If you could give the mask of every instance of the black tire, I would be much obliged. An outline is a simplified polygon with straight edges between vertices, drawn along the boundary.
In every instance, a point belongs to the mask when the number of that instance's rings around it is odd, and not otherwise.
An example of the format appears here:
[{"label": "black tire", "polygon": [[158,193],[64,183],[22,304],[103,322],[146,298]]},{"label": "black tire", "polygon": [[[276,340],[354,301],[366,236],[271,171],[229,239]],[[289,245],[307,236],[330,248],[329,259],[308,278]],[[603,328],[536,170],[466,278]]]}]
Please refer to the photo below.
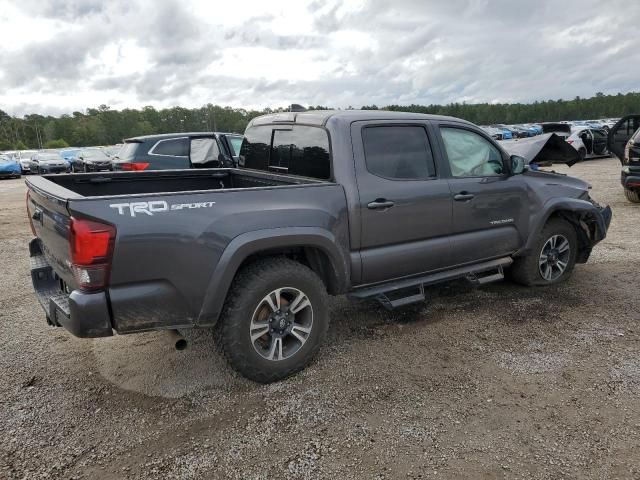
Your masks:
[{"label": "black tire", "polygon": [[[577,253],[577,234],[575,228],[571,224],[564,220],[559,218],[552,218],[537,235],[530,255],[523,257],[516,258],[510,270],[510,277],[516,282],[528,286],[539,286],[550,285],[562,282],[571,276],[575,264]],[[544,267],[540,265],[541,256],[547,244],[553,236],[560,236],[567,240],[569,244],[569,252],[566,258],[566,266],[559,276],[548,279],[543,276],[542,271]],[[559,267],[555,267],[559,272]]]},{"label": "black tire", "polygon": [[638,190],[633,190],[626,188],[624,188],[624,192],[626,197],[630,202],[635,203],[640,203],[640,191]]},{"label": "black tire", "polygon": [[[236,276],[229,291],[218,326],[218,338],[225,356],[233,368],[245,377],[260,383],[267,383],[283,379],[305,368],[316,355],[325,337],[329,322],[327,303],[328,297],[324,284],[314,272],[304,265],[283,257],[274,257],[257,261],[243,268]],[[279,334],[267,332],[253,341],[250,334],[254,319],[261,315],[269,315],[259,321],[278,324],[278,319],[272,317],[283,314],[273,312],[263,300],[279,289],[284,289],[280,297],[284,311],[289,301],[285,297],[287,289],[296,290],[303,293],[310,303],[310,307],[305,307],[304,311],[307,316],[311,313],[310,330],[304,342],[300,342],[293,334],[285,335],[280,342],[280,355],[284,358],[268,359],[258,351],[263,342],[266,354]],[[284,349],[290,347],[293,353],[287,357],[283,356]],[[301,310],[291,316],[294,326]],[[284,342],[289,342],[285,348]]]},{"label": "black tire", "polygon": [[581,161],[584,161],[586,157],[587,153],[586,149],[584,147],[580,147],[578,151],[580,158]]}]

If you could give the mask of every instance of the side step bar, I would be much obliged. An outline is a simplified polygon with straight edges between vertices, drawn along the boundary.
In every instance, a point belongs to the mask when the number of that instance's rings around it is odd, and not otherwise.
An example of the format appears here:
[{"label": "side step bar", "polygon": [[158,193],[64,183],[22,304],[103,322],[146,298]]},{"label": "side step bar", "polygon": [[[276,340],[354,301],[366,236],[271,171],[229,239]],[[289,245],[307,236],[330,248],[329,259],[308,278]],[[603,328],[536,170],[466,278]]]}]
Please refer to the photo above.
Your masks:
[{"label": "side step bar", "polygon": [[365,287],[354,291],[348,296],[361,299],[375,297],[386,309],[392,309],[411,304],[424,301],[426,297],[424,287],[457,279],[463,278],[476,285],[482,285],[504,279],[504,268],[509,266],[513,261],[510,257],[506,257],[490,261],[417,277],[403,279],[373,286]]}]

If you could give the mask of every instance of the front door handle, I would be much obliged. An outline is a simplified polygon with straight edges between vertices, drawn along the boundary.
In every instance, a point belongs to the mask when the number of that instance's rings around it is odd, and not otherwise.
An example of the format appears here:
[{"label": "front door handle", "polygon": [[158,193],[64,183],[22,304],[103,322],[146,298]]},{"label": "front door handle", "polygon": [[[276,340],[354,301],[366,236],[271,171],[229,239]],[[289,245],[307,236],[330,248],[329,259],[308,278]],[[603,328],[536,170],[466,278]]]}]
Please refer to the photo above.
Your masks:
[{"label": "front door handle", "polygon": [[454,200],[459,201],[466,201],[470,200],[474,198],[474,194],[473,194],[466,192],[460,192],[454,196]]},{"label": "front door handle", "polygon": [[386,209],[390,208],[394,206],[394,202],[379,198],[374,201],[367,204],[367,208],[372,209]]}]

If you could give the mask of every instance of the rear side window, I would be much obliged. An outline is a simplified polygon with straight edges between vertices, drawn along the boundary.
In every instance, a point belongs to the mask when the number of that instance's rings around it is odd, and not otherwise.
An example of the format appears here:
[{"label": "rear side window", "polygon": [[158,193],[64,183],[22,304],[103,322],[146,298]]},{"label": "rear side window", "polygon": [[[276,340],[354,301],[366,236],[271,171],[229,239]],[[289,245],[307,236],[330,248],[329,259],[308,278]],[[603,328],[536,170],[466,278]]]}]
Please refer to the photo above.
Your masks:
[{"label": "rear side window", "polygon": [[174,139],[162,140],[156,143],[156,145],[148,153],[157,155],[178,156],[185,157],[189,155],[189,142],[187,138]]},{"label": "rear side window", "polygon": [[321,179],[328,179],[331,175],[329,144],[328,136],[325,130],[317,127],[299,126],[287,127],[267,126],[249,128],[245,133],[245,139],[240,150],[240,165],[249,168],[310,177]]},{"label": "rear side window", "polygon": [[435,166],[426,130],[420,126],[376,126],[364,128],[362,133],[365,153],[365,158],[367,169],[372,174],[389,179],[404,180],[424,179],[435,176]]}]

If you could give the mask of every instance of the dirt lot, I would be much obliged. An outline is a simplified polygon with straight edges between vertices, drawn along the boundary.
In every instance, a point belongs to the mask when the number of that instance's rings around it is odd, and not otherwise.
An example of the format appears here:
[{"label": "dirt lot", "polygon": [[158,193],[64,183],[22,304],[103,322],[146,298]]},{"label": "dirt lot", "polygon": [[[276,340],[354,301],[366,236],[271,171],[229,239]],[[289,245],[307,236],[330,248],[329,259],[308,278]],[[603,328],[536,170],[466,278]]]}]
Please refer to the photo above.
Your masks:
[{"label": "dirt lot", "polygon": [[574,166],[570,172],[593,183],[593,197],[612,206],[614,217],[608,238],[594,250],[590,263],[577,267],[571,280],[559,287],[527,289],[504,282],[477,289],[453,285],[434,291],[431,302],[412,309],[388,313],[373,303],[353,303],[344,298],[333,299],[330,337],[318,360],[302,374],[266,387],[243,380],[229,369],[216,351],[210,332],[189,332],[190,349],[175,352],[155,333],[90,340],[76,339],[61,329],[48,327],[30,286],[27,243],[31,236],[24,211],[23,180],[0,181],[0,445],[0,478],[469,478],[640,478],[640,227],[640,207],[626,202],[619,181],[619,163],[608,158]]}]

